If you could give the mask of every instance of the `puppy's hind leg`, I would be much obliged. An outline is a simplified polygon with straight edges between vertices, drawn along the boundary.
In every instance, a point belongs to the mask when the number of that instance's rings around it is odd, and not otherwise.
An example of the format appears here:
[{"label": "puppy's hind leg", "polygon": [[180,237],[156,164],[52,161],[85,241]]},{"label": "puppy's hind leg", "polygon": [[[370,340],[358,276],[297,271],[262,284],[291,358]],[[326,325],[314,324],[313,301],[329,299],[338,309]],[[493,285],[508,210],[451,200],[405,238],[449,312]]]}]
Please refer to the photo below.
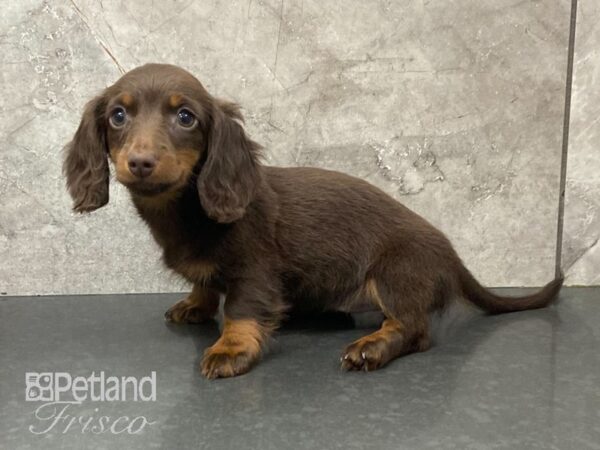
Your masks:
[{"label": "puppy's hind leg", "polygon": [[347,347],[341,357],[341,367],[345,370],[361,370],[370,371],[382,367],[394,358],[414,352],[426,351],[430,346],[429,323],[428,311],[434,297],[432,288],[425,283],[413,279],[411,285],[411,280],[404,277],[387,277],[387,280],[393,280],[393,283],[386,282],[386,276],[378,278],[368,278],[365,284],[366,295],[381,309],[385,316],[384,320],[380,329],[371,334],[359,339]]}]

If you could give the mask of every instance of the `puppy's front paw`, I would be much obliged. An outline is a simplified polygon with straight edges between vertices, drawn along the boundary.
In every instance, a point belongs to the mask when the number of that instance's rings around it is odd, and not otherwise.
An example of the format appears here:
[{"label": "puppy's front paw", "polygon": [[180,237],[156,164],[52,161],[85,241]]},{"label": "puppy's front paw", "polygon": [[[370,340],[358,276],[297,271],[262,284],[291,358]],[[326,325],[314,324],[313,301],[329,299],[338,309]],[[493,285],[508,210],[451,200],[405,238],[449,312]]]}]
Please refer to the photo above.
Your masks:
[{"label": "puppy's front paw", "polygon": [[201,371],[204,376],[209,379],[233,377],[248,372],[256,361],[257,357],[246,351],[220,345],[215,345],[206,349],[201,365]]},{"label": "puppy's front paw", "polygon": [[211,311],[202,305],[197,303],[191,302],[187,298],[174,304],[165,314],[165,321],[172,323],[200,323],[208,320],[212,318]]}]

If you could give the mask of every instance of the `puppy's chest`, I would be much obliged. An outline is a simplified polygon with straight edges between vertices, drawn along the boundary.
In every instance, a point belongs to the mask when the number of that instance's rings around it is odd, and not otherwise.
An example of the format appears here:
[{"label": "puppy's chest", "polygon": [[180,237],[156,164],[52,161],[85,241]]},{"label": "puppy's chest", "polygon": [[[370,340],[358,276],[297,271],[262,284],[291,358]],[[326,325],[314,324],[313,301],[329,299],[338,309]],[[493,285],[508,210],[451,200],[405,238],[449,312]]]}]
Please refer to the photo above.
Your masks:
[{"label": "puppy's chest", "polygon": [[212,262],[200,260],[190,260],[179,264],[173,269],[183,276],[189,281],[197,283],[207,284],[217,279],[217,272],[216,265]]},{"label": "puppy's chest", "polygon": [[205,284],[217,278],[217,264],[209,258],[201,255],[191,253],[189,249],[178,247],[165,247],[163,253],[163,259],[166,265],[177,273],[181,275],[189,281],[195,283],[200,283]]},{"label": "puppy's chest", "polygon": [[216,278],[217,272],[217,265],[215,262],[207,239],[201,239],[203,233],[199,230],[195,233],[175,222],[169,222],[158,226],[152,223],[150,227],[155,240],[163,250],[163,260],[165,265],[191,282],[205,284]]}]

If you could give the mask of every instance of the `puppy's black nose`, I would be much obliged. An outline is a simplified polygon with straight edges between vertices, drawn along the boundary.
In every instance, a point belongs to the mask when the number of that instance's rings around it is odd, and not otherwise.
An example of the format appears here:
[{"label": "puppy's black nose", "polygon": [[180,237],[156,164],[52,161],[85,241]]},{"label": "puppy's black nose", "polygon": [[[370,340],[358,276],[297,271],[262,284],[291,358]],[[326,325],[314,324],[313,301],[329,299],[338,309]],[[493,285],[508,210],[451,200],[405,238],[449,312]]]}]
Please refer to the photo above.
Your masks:
[{"label": "puppy's black nose", "polygon": [[156,165],[156,160],[153,156],[149,155],[131,155],[128,159],[128,166],[131,173],[137,177],[141,178],[148,177],[153,171]]}]

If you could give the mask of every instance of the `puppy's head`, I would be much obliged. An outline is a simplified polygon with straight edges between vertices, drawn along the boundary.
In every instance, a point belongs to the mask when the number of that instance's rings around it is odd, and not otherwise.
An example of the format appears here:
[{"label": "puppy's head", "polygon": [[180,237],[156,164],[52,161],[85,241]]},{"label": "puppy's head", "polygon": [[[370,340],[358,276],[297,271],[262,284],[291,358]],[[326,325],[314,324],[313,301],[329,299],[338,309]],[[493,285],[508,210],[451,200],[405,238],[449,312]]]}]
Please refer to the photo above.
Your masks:
[{"label": "puppy's head", "polygon": [[108,203],[109,158],[114,165],[117,180],[126,186],[134,196],[146,203],[159,205],[175,197],[177,193],[193,184],[198,191],[202,206],[210,217],[222,223],[232,222],[242,217],[256,190],[260,177],[260,168],[257,160],[260,147],[246,136],[241,123],[243,119],[237,105],[213,98],[195,77],[182,69],[168,65],[148,64],[131,71],[87,104],[79,127],[73,139],[66,147],[66,156],[63,167],[69,191],[74,201],[74,210],[80,212],[92,211]]}]

